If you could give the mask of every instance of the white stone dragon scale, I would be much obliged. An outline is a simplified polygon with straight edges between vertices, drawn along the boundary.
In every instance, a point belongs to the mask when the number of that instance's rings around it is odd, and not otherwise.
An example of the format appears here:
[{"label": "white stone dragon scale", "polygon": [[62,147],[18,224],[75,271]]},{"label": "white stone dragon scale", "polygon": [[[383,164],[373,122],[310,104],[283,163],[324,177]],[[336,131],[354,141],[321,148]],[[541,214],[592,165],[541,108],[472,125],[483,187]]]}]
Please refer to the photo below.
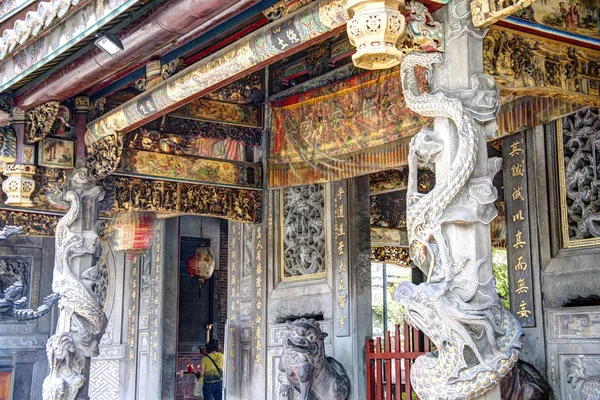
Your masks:
[{"label": "white stone dragon scale", "polygon": [[494,123],[498,108],[498,89],[492,77],[483,74],[472,77],[472,89],[452,92],[440,88],[430,93],[420,93],[415,68],[421,65],[431,74],[433,64],[443,62],[443,54],[411,52],[405,57],[401,68],[403,89],[407,106],[420,115],[449,118],[457,128],[457,150],[447,171],[437,171],[437,182],[433,190],[426,194],[418,193],[416,176],[417,164],[431,166],[445,149],[433,129],[425,128],[412,139],[409,160],[409,185],[407,193],[407,220],[411,258],[428,276],[428,282],[417,286],[407,283],[400,286],[396,293],[397,300],[405,307],[407,322],[423,331],[436,344],[436,351],[418,358],[411,371],[411,380],[418,395],[424,400],[473,399],[491,390],[510,370],[517,361],[521,346],[522,329],[513,315],[502,306],[494,292],[492,279],[480,279],[480,267],[489,261],[489,256],[474,261],[455,253],[446,242],[443,227],[444,223],[489,223],[497,214],[493,202],[497,196],[491,180],[499,168],[499,159],[488,160],[489,176],[475,178],[471,176],[476,166],[479,135],[483,136],[488,123]]}]

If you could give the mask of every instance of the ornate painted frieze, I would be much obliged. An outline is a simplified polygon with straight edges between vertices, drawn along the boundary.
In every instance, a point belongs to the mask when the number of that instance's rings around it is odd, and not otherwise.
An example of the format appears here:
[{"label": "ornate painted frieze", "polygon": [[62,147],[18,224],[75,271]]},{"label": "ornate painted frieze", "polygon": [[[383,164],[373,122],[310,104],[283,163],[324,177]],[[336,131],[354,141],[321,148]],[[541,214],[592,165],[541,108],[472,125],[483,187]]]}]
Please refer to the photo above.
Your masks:
[{"label": "ornate painted frieze", "polygon": [[270,20],[276,20],[292,13],[310,3],[315,0],[281,0],[276,3],[263,11],[263,14]]},{"label": "ornate painted frieze", "polygon": [[378,262],[396,264],[405,267],[410,267],[411,261],[408,249],[404,247],[399,247],[385,246],[383,247],[372,247],[371,259]]},{"label": "ornate painted frieze", "polygon": [[53,101],[41,105],[26,113],[25,141],[30,144],[34,143],[46,137],[51,131],[56,119],[61,104],[57,101]]},{"label": "ornate painted frieze", "polygon": [[597,199],[599,195],[598,177],[598,169],[600,165],[600,128],[596,122],[599,114],[597,109],[590,108],[575,113],[557,121],[557,146],[559,171],[561,208],[561,221],[563,246],[567,248],[573,247],[592,246],[600,244],[600,214],[597,207]]},{"label": "ornate painted frieze", "polygon": [[260,114],[258,108],[250,105],[236,104],[219,101],[215,101],[202,99],[198,99],[191,102],[182,107],[177,109],[170,113],[172,116],[177,117],[209,122],[215,122],[250,127],[260,127]]},{"label": "ornate painted frieze", "polygon": [[250,104],[257,100],[256,96],[262,93],[263,94],[262,80],[260,72],[255,72],[232,83],[205,96],[206,100],[207,99],[225,102],[231,102],[243,104]]},{"label": "ornate painted frieze", "polygon": [[374,195],[390,191],[402,190],[406,189],[408,178],[407,169],[403,168],[398,169],[392,169],[375,173],[370,175],[370,191],[371,195]]},{"label": "ornate painted frieze", "polygon": [[568,100],[592,106],[600,105],[600,52],[593,50],[538,37],[503,28],[492,27],[484,40],[484,64],[485,72],[496,79],[501,89],[503,94],[508,94],[536,96],[559,96]]},{"label": "ornate painted frieze", "polygon": [[326,272],[325,253],[325,239],[324,188],[323,184],[315,184],[281,189],[281,213],[280,217],[281,223],[281,277],[283,281],[324,277]]},{"label": "ornate painted frieze", "polygon": [[4,209],[0,211],[0,225],[10,225],[22,227],[24,234],[38,236],[46,236],[50,237],[54,236],[55,228],[61,216],[45,214],[24,212]]},{"label": "ornate painted frieze", "polygon": [[105,198],[100,204],[100,212],[105,215],[122,212],[143,211],[152,211],[161,214],[187,214],[208,215],[241,222],[260,222],[262,218],[262,191],[240,189],[164,181],[118,176],[110,176],[102,181],[106,192]]},{"label": "ornate painted frieze", "polygon": [[471,0],[471,11],[474,25],[477,27],[482,28],[490,26],[496,22],[501,20],[531,5],[536,0],[513,0],[505,2],[504,1],[484,0]]},{"label": "ornate painted frieze", "polygon": [[201,138],[205,138],[237,141],[249,146],[259,146],[261,142],[261,129],[234,125],[230,125],[173,117],[170,114],[165,120],[164,125],[160,129],[166,133],[181,135],[189,138],[190,143],[197,142]]},{"label": "ornate painted frieze", "polygon": [[145,177],[155,177],[187,182],[200,183],[258,188],[262,186],[262,169],[261,164],[224,161],[215,160],[186,156],[137,150],[124,150],[119,166],[114,173]]}]

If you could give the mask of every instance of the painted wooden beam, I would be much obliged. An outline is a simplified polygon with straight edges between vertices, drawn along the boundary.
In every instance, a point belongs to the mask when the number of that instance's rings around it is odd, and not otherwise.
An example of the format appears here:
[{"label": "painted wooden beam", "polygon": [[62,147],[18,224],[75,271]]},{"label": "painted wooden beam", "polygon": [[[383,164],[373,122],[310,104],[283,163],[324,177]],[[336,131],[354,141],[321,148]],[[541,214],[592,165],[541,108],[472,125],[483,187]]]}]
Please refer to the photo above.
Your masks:
[{"label": "painted wooden beam", "polygon": [[86,143],[87,147],[109,136],[128,132],[189,102],[293,53],[300,51],[345,29],[346,19],[344,13],[345,0],[321,0],[310,5],[296,13],[271,23],[252,34],[189,67],[167,80],[87,125]]}]

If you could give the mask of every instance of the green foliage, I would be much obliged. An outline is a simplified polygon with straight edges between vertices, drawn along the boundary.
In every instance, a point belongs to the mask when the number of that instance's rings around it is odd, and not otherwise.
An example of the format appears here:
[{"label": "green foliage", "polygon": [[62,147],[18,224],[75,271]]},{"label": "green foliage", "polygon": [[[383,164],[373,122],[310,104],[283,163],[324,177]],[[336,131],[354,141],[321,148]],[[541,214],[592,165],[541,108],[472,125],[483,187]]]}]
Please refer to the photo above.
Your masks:
[{"label": "green foliage", "polygon": [[495,279],[496,291],[503,305],[508,309],[510,305],[509,300],[509,284],[508,277],[507,254],[506,249],[492,249],[492,262],[494,277]]}]

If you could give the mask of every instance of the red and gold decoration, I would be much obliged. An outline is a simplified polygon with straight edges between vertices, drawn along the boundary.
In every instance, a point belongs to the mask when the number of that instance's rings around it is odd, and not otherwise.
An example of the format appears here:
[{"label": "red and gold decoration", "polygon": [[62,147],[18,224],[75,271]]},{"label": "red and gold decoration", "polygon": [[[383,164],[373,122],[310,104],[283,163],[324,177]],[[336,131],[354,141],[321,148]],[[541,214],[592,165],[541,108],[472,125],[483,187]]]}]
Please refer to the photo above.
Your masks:
[{"label": "red and gold decoration", "polygon": [[154,213],[142,212],[134,212],[130,213],[117,214],[114,219],[113,225],[114,231],[115,250],[124,252],[131,255],[143,253],[151,247],[153,239],[155,217]]}]

